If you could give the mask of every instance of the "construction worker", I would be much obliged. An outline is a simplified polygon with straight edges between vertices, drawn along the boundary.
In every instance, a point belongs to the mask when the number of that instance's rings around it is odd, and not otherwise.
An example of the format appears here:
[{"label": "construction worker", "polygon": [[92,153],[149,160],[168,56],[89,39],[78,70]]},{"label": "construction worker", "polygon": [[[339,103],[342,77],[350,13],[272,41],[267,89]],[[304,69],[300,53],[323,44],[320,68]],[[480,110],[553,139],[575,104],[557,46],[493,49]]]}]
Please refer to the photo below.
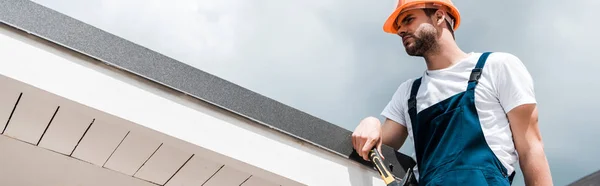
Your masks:
[{"label": "construction worker", "polygon": [[414,173],[420,185],[510,185],[515,172],[515,164],[519,161],[526,185],[553,185],[538,125],[538,116],[532,78],[523,63],[516,56],[502,52],[475,52],[465,53],[456,45],[454,33],[459,27],[461,18],[458,10],[450,0],[399,0],[395,10],[385,22],[383,29],[387,33],[396,34],[402,38],[402,43],[408,55],[424,57],[427,68],[420,77],[411,78],[400,85],[382,112],[385,119],[382,125],[376,117],[368,117],[362,120],[356,128],[352,136],[353,144],[358,154],[368,161],[368,152],[375,146],[379,151],[382,143],[399,150],[404,143],[407,137],[413,142],[414,150],[413,158],[416,162]]}]

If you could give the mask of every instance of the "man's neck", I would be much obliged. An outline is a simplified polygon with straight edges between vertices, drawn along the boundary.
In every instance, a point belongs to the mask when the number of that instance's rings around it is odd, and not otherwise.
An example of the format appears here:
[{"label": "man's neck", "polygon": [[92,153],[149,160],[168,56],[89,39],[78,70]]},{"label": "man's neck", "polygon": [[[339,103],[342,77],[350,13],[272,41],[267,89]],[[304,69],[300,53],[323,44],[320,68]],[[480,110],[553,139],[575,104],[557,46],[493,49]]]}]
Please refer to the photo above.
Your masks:
[{"label": "man's neck", "polygon": [[436,50],[432,51],[432,53],[424,55],[424,56],[428,70],[437,70],[447,68],[455,64],[461,60],[469,56],[459,48],[454,41],[446,41],[442,39],[437,42],[438,45]]}]

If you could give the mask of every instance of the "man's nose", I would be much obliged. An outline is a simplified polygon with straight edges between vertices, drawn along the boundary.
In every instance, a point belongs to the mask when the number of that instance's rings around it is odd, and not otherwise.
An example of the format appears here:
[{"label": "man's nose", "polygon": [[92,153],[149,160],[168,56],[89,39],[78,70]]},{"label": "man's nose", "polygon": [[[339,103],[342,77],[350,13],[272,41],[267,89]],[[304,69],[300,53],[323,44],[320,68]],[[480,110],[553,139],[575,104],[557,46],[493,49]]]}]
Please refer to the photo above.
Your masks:
[{"label": "man's nose", "polygon": [[404,37],[404,36],[406,33],[406,29],[402,27],[399,27],[397,33],[400,37]]},{"label": "man's nose", "polygon": [[400,26],[402,25],[398,26],[397,34],[401,37],[404,37],[405,33],[406,35],[407,30],[405,26]]}]

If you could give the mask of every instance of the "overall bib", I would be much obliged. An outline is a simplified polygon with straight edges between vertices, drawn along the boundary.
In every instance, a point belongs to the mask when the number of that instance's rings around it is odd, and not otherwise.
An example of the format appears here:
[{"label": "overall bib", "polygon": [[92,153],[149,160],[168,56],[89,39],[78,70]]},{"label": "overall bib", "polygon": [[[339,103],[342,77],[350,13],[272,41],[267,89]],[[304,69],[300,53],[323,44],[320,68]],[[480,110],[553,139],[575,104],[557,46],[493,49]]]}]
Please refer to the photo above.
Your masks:
[{"label": "overall bib", "polygon": [[408,101],[409,113],[412,123],[413,132],[417,162],[419,173],[419,185],[457,185],[466,186],[475,185],[479,186],[486,185],[511,185],[514,173],[508,177],[506,168],[502,165],[488,145],[483,134],[475,104],[475,88],[481,75],[485,62],[490,53],[486,52],[482,54],[471,73],[467,89],[421,111],[417,114],[416,101],[416,96],[421,83],[421,78],[416,79],[412,85],[410,97]]}]

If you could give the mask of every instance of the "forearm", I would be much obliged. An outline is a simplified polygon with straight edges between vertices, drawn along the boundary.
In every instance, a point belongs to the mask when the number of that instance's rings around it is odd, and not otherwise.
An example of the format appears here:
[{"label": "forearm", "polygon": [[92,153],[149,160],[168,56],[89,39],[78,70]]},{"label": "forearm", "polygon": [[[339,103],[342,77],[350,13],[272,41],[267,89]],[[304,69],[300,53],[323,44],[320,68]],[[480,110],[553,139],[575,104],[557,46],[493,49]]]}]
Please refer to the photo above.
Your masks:
[{"label": "forearm", "polygon": [[382,127],[382,142],[386,145],[394,148],[396,151],[400,149],[404,143],[408,135],[406,127],[405,127],[401,124],[389,119],[386,119]]},{"label": "forearm", "polygon": [[529,186],[548,186],[553,185],[549,165],[542,146],[541,142],[530,146],[530,149],[529,149],[523,153],[519,153],[519,160],[520,166],[524,176],[525,184]]}]

